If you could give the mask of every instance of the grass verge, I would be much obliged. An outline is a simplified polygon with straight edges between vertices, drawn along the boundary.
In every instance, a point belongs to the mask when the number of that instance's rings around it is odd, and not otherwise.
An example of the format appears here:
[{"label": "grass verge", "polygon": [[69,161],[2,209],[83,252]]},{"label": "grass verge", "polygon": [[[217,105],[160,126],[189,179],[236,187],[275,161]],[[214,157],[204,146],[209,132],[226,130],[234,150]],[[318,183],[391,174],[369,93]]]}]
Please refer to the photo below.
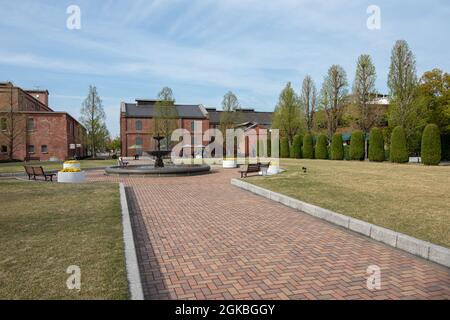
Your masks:
[{"label": "grass verge", "polygon": [[[0,241],[1,245],[0,258],[0,299],[128,299],[128,288],[125,267],[119,192],[118,185],[101,183],[73,185],[39,182],[0,181]],[[65,272],[70,265],[78,265],[81,269],[81,291],[69,290],[65,284],[70,275]]]},{"label": "grass verge", "polygon": [[[301,159],[297,160],[283,159],[280,166],[288,170],[280,175],[265,177],[252,177],[244,180],[254,184],[298,199],[325,208],[427,241],[450,248],[450,167],[446,166],[432,167],[426,166],[348,161],[311,160]],[[307,167],[307,173],[302,172],[301,167]]]}]

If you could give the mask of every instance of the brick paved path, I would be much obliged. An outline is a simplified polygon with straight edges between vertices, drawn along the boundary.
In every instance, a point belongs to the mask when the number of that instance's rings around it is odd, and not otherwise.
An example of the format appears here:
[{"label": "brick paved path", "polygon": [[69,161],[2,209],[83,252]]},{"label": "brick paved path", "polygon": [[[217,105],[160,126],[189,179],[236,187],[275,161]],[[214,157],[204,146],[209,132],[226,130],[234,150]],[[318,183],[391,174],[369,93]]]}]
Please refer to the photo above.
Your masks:
[{"label": "brick paved path", "polygon": [[[450,299],[450,270],[306,215],[292,209],[242,190],[230,185],[230,178],[238,176],[236,171],[219,170],[206,176],[153,178],[106,177],[100,172],[88,173],[88,180],[122,181],[126,184],[136,241],[145,297],[149,299],[396,299],[400,298],[427,299]],[[382,288],[378,291],[369,291],[366,286],[368,265],[378,265],[381,269]]]}]

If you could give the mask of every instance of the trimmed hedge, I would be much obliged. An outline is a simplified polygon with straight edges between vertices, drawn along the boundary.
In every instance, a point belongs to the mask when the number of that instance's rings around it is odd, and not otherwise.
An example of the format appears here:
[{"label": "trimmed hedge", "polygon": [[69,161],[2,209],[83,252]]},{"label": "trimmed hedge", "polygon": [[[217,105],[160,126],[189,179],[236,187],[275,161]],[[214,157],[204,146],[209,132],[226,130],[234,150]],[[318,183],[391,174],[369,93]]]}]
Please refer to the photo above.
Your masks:
[{"label": "trimmed hedge", "polygon": [[379,162],[383,162],[385,159],[384,140],[382,131],[378,128],[373,128],[370,133],[369,144],[369,159],[370,161]]},{"label": "trimmed hedge", "polygon": [[390,161],[396,163],[405,163],[409,161],[409,158],[407,148],[406,138],[404,130],[401,126],[396,126],[393,131],[391,138],[390,157]]},{"label": "trimmed hedge", "polygon": [[302,157],[301,153],[302,153],[301,151],[303,143],[303,136],[301,135],[296,135],[294,138],[293,144],[291,152],[292,152],[291,157],[296,158],[298,159]]},{"label": "trimmed hedge", "polygon": [[421,144],[421,155],[422,163],[426,165],[438,165],[441,160],[441,145],[440,134],[438,126],[434,124],[428,124],[425,128],[423,132]]},{"label": "trimmed hedge", "polygon": [[290,153],[289,142],[287,137],[283,138],[282,138],[280,142],[280,157],[283,158],[288,158],[290,157]]},{"label": "trimmed hedge", "polygon": [[362,131],[356,130],[351,134],[350,147],[350,159],[353,160],[358,160],[360,161],[365,159],[365,148],[364,143],[365,145],[364,135]]},{"label": "trimmed hedge", "polygon": [[303,145],[302,152],[303,158],[308,159],[314,159],[313,136],[309,134],[306,134],[303,139]]},{"label": "trimmed hedge", "polygon": [[328,159],[327,142],[327,137],[324,135],[322,134],[318,136],[315,149],[315,159]]},{"label": "trimmed hedge", "polygon": [[342,136],[341,134],[334,134],[332,139],[331,146],[331,156],[332,160],[343,160],[344,158],[344,152]]},{"label": "trimmed hedge", "polygon": [[350,157],[350,146],[348,145],[344,145],[344,160],[351,160]]}]

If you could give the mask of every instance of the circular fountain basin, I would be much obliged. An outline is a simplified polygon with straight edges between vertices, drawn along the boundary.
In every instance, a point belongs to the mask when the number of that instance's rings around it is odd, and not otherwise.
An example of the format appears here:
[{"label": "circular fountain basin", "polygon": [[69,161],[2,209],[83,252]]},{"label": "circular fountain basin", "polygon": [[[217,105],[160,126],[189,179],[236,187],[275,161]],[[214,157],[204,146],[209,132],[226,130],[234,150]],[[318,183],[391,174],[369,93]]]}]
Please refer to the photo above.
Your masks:
[{"label": "circular fountain basin", "polygon": [[131,165],[126,167],[122,167],[116,166],[106,168],[105,171],[108,174],[131,175],[156,176],[185,176],[194,175],[205,174],[210,172],[210,165],[195,165],[183,164],[181,165],[166,165],[163,167],[156,167],[149,165]]}]

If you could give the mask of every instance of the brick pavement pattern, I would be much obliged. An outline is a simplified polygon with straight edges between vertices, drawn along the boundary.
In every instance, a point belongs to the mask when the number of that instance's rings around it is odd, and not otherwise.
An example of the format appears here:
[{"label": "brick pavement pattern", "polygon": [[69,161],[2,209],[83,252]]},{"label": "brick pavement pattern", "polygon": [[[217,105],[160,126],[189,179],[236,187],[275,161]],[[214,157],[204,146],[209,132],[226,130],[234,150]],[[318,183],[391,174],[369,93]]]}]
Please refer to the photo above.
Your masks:
[{"label": "brick pavement pattern", "polygon": [[[238,176],[236,170],[215,169],[211,174],[201,176],[152,178],[105,176],[102,171],[88,172],[88,181],[123,181],[126,186],[145,298],[150,299],[450,299],[450,269],[440,266],[377,242],[235,187],[230,184],[230,179]],[[374,264],[381,268],[381,289],[374,291],[367,290],[367,267]]]}]

